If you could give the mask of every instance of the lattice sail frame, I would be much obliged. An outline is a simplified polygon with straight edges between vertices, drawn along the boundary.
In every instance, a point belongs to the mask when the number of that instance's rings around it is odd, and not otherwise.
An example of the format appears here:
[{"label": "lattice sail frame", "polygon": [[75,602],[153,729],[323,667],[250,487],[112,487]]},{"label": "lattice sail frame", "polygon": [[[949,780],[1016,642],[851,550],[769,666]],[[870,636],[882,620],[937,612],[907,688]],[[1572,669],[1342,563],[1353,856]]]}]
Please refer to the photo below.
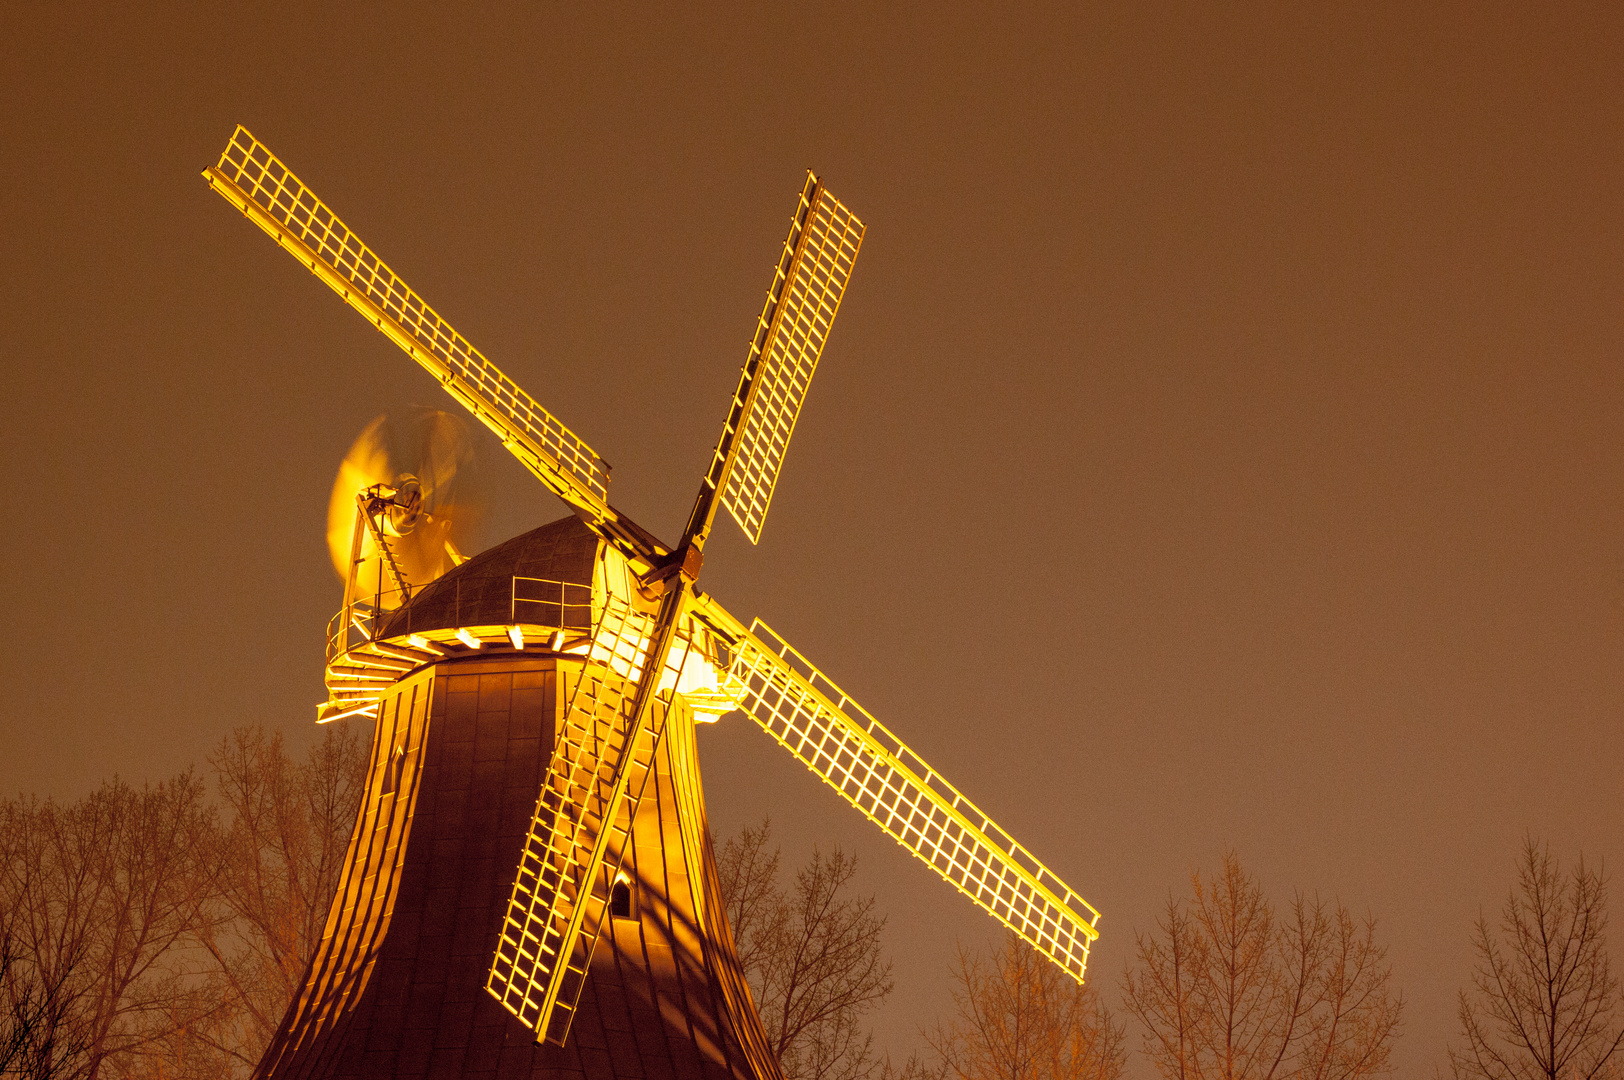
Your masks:
[{"label": "lattice sail frame", "polygon": [[[630,821],[652,773],[668,710],[652,708],[649,721],[633,732],[638,684],[646,677],[655,678],[654,688],[679,681],[692,649],[692,631],[677,612],[676,638],[659,673],[645,673],[656,643],[657,619],[610,592],[571,697],[524,847],[485,988],[516,1018],[548,1041],[561,1045],[573,1021],[606,905],[608,876],[599,871],[611,850],[620,860],[628,849]],[[621,802],[632,808],[623,827],[618,817]]]},{"label": "lattice sail frame", "polygon": [[1078,981],[1083,981],[1090,943],[1097,939],[1099,913],[884,726],[758,618],[748,631],[709,598],[699,614],[734,642],[728,688],[763,729],[879,827],[946,880]]},{"label": "lattice sail frame", "polygon": [[538,478],[568,502],[601,517],[606,513],[609,466],[583,441],[488,360],[415,293],[262,144],[239,125],[216,166],[204,173],[211,185],[435,376],[445,389],[497,435]]},{"label": "lattice sail frame", "polygon": [[[758,543],[791,435],[856,259],[866,227],[814,179],[809,177],[762,313],[729,418],[710,477],[714,484],[733,423],[740,424],[720,500],[752,543]],[[737,419],[753,378],[758,382],[742,422]]]}]

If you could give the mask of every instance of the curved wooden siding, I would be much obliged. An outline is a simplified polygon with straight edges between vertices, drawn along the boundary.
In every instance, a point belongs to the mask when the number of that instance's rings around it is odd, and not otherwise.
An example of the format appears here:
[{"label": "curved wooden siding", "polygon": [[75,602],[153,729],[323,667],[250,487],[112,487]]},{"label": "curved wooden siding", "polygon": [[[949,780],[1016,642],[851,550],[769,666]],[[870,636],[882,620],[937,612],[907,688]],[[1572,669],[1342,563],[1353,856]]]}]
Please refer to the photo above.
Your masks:
[{"label": "curved wooden siding", "polygon": [[[256,1076],[305,1077],[331,1044],[341,1036],[356,1003],[368,985],[380,942],[389,929],[400,866],[412,824],[435,678],[429,670],[401,682],[381,703],[363,801],[321,941],[303,985],[256,1071]],[[403,752],[397,766],[395,750]]]},{"label": "curved wooden siding", "polygon": [[[574,665],[547,657],[513,655],[442,662],[402,682],[387,698],[375,732],[373,761],[348,862],[322,941],[304,985],[255,1074],[263,1080],[412,1077],[547,1078],[551,1080],[782,1080],[750,1001],[722,909],[698,777],[692,721],[684,708],[671,719],[652,784],[632,828],[626,870],[635,885],[634,919],[606,919],[571,1034],[563,1047],[543,1046],[485,992],[483,982]],[[395,746],[404,748],[395,792],[388,791]]]}]

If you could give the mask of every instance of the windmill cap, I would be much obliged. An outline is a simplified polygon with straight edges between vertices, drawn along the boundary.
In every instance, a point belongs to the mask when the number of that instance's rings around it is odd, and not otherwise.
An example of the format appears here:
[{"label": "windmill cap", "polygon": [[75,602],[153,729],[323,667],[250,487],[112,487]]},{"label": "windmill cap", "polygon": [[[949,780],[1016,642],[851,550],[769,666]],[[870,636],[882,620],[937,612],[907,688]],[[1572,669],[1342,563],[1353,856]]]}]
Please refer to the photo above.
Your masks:
[{"label": "windmill cap", "polygon": [[377,637],[384,639],[402,637],[409,634],[466,627],[507,625],[513,621],[514,578],[571,583],[591,588],[599,538],[572,515],[514,537],[471,558],[424,587],[408,603],[387,618]]}]

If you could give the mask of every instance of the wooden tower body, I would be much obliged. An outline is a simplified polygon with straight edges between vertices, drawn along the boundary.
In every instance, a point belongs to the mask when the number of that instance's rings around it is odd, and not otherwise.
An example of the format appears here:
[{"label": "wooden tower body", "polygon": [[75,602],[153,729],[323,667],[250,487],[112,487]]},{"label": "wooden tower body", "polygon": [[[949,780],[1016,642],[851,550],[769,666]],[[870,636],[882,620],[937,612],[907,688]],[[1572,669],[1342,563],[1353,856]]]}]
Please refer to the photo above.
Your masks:
[{"label": "wooden tower body", "polygon": [[[670,712],[649,789],[638,806],[622,871],[621,910],[601,926],[578,1012],[564,1046],[543,1043],[485,990],[485,980],[562,713],[582,665],[579,658],[545,649],[493,651],[485,647],[422,666],[398,680],[381,701],[362,806],[324,935],[303,986],[255,1074],[264,1080],[412,1077],[548,1078],[552,1080],[780,1080],[735,953],[721,898],[696,761],[693,713],[678,694],[654,706]],[[481,624],[488,614],[511,615],[513,579],[569,581],[590,587],[602,547],[571,517],[486,552],[430,586],[397,615],[383,637]]]}]

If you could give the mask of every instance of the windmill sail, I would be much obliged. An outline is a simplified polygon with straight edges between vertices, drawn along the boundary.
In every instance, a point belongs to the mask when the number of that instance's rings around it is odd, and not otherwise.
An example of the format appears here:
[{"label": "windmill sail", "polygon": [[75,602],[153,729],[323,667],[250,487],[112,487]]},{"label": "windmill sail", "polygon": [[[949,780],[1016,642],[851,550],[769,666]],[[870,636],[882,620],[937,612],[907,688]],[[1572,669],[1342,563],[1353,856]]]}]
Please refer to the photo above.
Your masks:
[{"label": "windmill sail", "polygon": [[204,171],[208,182],[437,378],[443,388],[481,420],[549,489],[599,522],[616,516],[606,503],[610,469],[599,455],[475,349],[408,286],[262,144],[239,125],[216,166]]},{"label": "windmill sail", "polygon": [[752,543],[758,542],[791,435],[860,248],[865,226],[809,173],[785,244],[706,480]]},{"label": "windmill sail", "polygon": [[684,593],[672,593],[658,618],[609,593],[585,663],[577,679],[527,837],[485,988],[511,1013],[547,1041],[562,1044],[569,1030],[607,902],[602,869],[610,849],[625,854],[626,832],[650,773],[663,730],[664,711],[638,707],[668,675],[679,676],[687,655],[686,642],[672,643],[670,629],[679,623]]},{"label": "windmill sail", "polygon": [[924,761],[759,619],[748,630],[706,596],[696,607],[695,614],[734,644],[729,680],[742,708],[785,748],[905,848],[1081,983],[1090,947],[1100,914]]}]

